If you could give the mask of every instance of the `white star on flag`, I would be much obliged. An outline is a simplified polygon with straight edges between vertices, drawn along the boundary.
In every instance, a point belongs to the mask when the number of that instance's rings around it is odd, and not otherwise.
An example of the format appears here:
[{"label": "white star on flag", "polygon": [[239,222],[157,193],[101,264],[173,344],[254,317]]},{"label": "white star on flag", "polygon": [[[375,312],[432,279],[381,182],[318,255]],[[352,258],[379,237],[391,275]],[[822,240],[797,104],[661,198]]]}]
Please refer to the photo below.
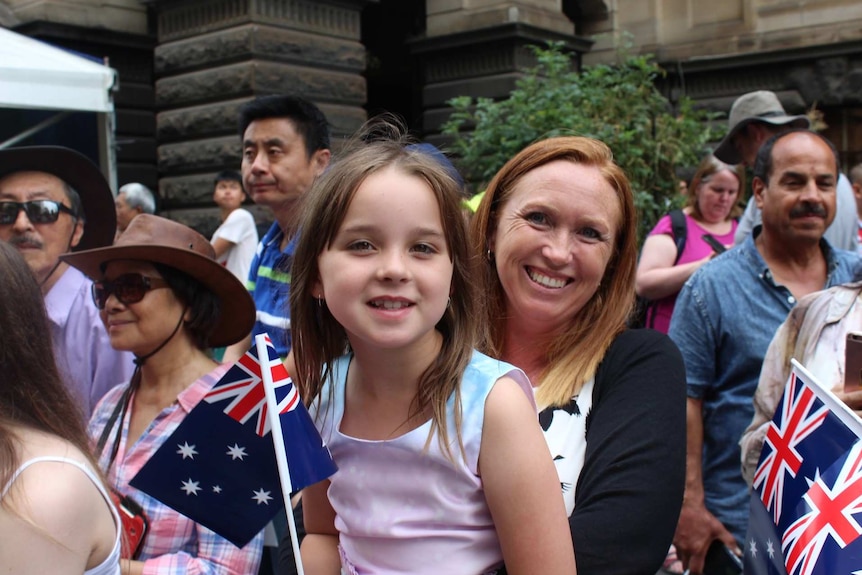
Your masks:
[{"label": "white star on flag", "polygon": [[254,492],[253,500],[257,501],[258,505],[263,504],[269,505],[269,500],[273,499],[270,495],[271,491],[266,491],[262,488],[259,490]]},{"label": "white star on flag", "polygon": [[767,552],[770,558],[774,558],[774,555],[775,551],[773,543],[771,540],[767,540],[766,549]]},{"label": "white star on flag", "polygon": [[178,449],[176,453],[182,455],[183,459],[189,458],[194,460],[194,456],[198,453],[195,449],[196,445],[190,445],[185,441],[183,445],[177,445]]},{"label": "white star on flag", "polygon": [[218,485],[214,485],[211,490],[215,493],[220,493],[222,492],[222,488]]},{"label": "white star on flag", "polygon": [[248,455],[246,452],[244,447],[240,447],[236,443],[232,446],[228,446],[228,450],[226,454],[230,456],[232,460],[238,459],[242,461],[244,457]]},{"label": "white star on flag", "polygon": [[183,481],[182,484],[181,490],[185,491],[187,495],[197,495],[197,491],[201,489],[199,486],[199,482],[193,481],[190,477],[187,481]]},{"label": "white star on flag", "polygon": [[752,557],[756,558],[757,556],[757,550],[756,541],[752,538],[749,543],[749,551]]}]

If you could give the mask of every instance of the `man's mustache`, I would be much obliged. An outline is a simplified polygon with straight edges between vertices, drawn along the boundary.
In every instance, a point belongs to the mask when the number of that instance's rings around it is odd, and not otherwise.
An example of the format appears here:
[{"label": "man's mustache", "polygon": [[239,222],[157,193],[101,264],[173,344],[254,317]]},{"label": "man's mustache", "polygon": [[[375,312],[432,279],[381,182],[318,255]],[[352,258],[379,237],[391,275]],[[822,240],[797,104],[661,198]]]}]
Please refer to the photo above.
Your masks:
[{"label": "man's mustache", "polygon": [[819,204],[804,204],[791,210],[790,215],[791,218],[814,216],[826,218],[827,214],[825,208]]},{"label": "man's mustache", "polygon": [[25,245],[25,244],[39,249],[43,248],[43,243],[37,238],[31,235],[26,234],[22,235],[16,235],[12,237],[7,241],[14,246]]}]

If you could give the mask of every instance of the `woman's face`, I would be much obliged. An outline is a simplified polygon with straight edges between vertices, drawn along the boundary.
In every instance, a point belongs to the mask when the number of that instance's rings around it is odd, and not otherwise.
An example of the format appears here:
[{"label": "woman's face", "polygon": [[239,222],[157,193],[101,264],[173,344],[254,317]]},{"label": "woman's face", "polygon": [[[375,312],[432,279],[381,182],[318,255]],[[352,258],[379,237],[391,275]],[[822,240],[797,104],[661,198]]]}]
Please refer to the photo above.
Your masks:
[{"label": "woman's face", "polygon": [[[184,312],[184,306],[170,288],[163,288],[162,282],[153,282],[159,287],[147,291],[139,302],[124,304],[114,294],[108,297],[104,309],[99,312],[109,334],[112,347],[118,350],[130,351],[138,355],[144,355],[153,351],[172,334]],[[118,260],[108,262],[103,279],[112,281],[126,274],[139,274],[151,279],[162,280],[161,276],[152,264],[146,262],[130,260]]]},{"label": "woman's face", "polygon": [[617,194],[597,168],[560,160],[535,168],[518,181],[508,199],[501,207],[489,241],[498,275],[504,291],[507,316],[527,327],[531,325],[541,333],[559,332],[570,326],[574,318],[597,291],[613,252],[615,238],[620,225],[621,209]]},{"label": "woman's face", "polygon": [[727,220],[739,194],[739,181],[732,171],[724,169],[715,173],[706,180],[701,182],[696,190],[698,206],[704,220],[710,223],[717,223]]}]

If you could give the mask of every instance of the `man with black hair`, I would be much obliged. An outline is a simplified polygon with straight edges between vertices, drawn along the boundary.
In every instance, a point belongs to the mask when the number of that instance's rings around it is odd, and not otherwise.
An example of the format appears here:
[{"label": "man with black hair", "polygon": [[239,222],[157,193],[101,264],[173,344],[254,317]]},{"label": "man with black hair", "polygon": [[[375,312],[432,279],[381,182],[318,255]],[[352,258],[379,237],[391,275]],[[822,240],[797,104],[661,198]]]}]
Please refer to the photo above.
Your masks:
[{"label": "man with black hair", "polygon": [[243,282],[246,282],[259,239],[253,216],[241,206],[245,197],[241,176],[237,171],[225,170],[215,176],[213,200],[220,209],[221,224],[213,234],[211,241],[218,261]]},{"label": "man with black hair", "polygon": [[241,106],[239,120],[242,143],[242,176],[245,189],[255,203],[272,209],[275,221],[259,244],[248,275],[247,286],[255,301],[257,317],[252,334],[244,341],[228,348],[224,361],[235,361],[249,348],[252,336],[264,332],[268,333],[279,355],[284,358],[291,349],[289,306],[290,265],[295,244],[297,212],[300,201],[315,180],[327,167],[331,157],[328,121],[316,105],[301,97],[290,95],[276,95],[257,98]]},{"label": "man with black hair", "polygon": [[96,404],[109,389],[130,379],[134,367],[131,353],[114,351],[90,294],[91,283],[83,274],[58,259],[64,253],[112,245],[116,224],[113,194],[100,171],[89,159],[71,149],[52,146],[0,149],[0,240],[8,242],[20,251],[39,283],[50,322],[54,352],[62,378],[75,398],[85,424]]},{"label": "man with black hair", "polygon": [[[242,141],[242,178],[245,190],[256,204],[267,206],[272,210],[275,221],[259,243],[250,267],[246,285],[254,300],[256,308],[256,320],[251,334],[245,340],[228,347],[224,355],[224,362],[237,361],[249,348],[254,335],[267,332],[279,356],[285,358],[291,349],[289,300],[290,268],[296,243],[298,209],[302,198],[316,179],[327,167],[331,158],[329,128],[326,118],[316,105],[302,97],[291,95],[274,95],[257,98],[242,105],[239,114],[239,130]],[[284,538],[279,547],[280,557],[275,558],[272,549],[275,544],[272,526],[285,523],[286,518],[280,514],[267,529],[260,575],[268,575],[277,562],[280,575],[295,573],[294,559],[288,533],[284,530]],[[293,509],[299,535],[304,536],[301,503]]]},{"label": "man with black hair", "polygon": [[766,352],[774,333],[801,296],[849,281],[860,258],[853,252],[833,249],[822,236],[835,217],[839,158],[833,145],[823,135],[797,128],[768,138],[758,151],[754,165],[753,199],[762,213],[762,222],[742,244],[706,263],[686,282],[677,299],[669,334],[682,353],[685,364],[688,393],[687,406],[687,465],[685,497],[674,541],[682,563],[694,573],[701,573],[707,550],[715,539],[738,551],[746,535],[750,494],[741,473],[739,440],[754,415],[752,401]]}]

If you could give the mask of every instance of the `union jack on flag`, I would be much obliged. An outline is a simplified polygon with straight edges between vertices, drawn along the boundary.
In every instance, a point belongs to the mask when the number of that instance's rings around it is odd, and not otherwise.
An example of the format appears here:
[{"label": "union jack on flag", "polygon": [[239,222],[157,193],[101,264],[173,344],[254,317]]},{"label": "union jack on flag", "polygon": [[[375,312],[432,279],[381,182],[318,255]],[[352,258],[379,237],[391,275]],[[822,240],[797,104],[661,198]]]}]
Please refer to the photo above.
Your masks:
[{"label": "union jack on flag", "polygon": [[839,468],[837,476],[831,485],[822,476],[816,478],[803,498],[808,511],[791,524],[784,534],[782,544],[788,573],[813,573],[813,567],[828,539],[832,539],[843,550],[862,534],[862,528],[854,515],[862,513],[862,443],[857,442]]},{"label": "union jack on flag", "polygon": [[[255,432],[263,438],[271,430],[260,364],[255,347],[249,352],[242,356],[225,376],[203,399],[209,403],[219,403],[227,399],[231,399],[230,403],[224,407],[224,413],[236,421],[244,424],[253,418],[255,422]],[[275,387],[289,386],[290,391],[288,398],[289,409],[285,410],[279,404],[279,414],[295,408],[299,401],[299,395],[282,362],[267,361],[267,366],[272,374]],[[271,340],[266,336],[267,345],[272,346]]]},{"label": "union jack on flag", "polygon": [[774,574],[785,575],[805,575],[862,574],[862,420],[793,360],[793,370],[782,399],[767,433],[752,492],[748,533],[744,545],[744,572],[748,575]]},{"label": "union jack on flag", "polygon": [[[269,410],[262,378],[261,366],[255,345],[219,379],[197,404],[132,480],[130,484],[241,547],[250,541],[284,506],[271,428],[267,416]],[[337,468],[302,402],[296,388],[267,337],[267,355],[262,366],[272,374],[276,405],[289,471],[291,489],[295,491],[329,477]]]},{"label": "union jack on flag", "polygon": [[761,500],[766,508],[772,511],[774,520],[777,524],[780,517],[782,508],[782,497],[785,475],[795,478],[802,464],[802,457],[796,447],[822,424],[828,413],[828,408],[820,402],[820,408],[814,409],[816,396],[810,386],[802,384],[794,371],[791,376],[774,419],[769,425],[764,442],[770,449],[764,448],[766,455],[759,464],[755,472],[753,483],[753,488],[760,488]]}]

